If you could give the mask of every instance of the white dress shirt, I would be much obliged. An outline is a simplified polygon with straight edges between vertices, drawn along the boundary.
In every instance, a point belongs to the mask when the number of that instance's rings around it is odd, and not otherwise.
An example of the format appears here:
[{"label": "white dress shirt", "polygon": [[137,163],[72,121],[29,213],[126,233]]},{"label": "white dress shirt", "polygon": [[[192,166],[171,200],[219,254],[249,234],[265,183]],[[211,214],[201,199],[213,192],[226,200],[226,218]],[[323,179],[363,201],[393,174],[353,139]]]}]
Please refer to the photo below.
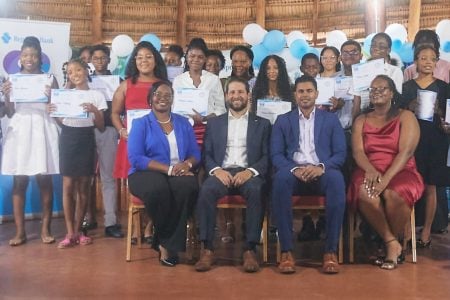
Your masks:
[{"label": "white dress shirt", "polygon": [[299,165],[319,165],[319,160],[315,151],[314,136],[314,130],[315,112],[316,108],[314,108],[310,115],[309,119],[304,116],[299,108],[299,146],[298,151],[293,154],[293,160]]},{"label": "white dress shirt", "polygon": [[203,70],[200,79],[201,81],[199,86],[197,87],[194,85],[193,80],[190,76],[189,72],[185,72],[175,77],[173,81],[173,88],[176,89],[188,88],[209,90],[208,108],[207,115],[212,114],[213,113],[218,116],[226,112],[224,95],[221,83],[219,77],[207,71]]},{"label": "white dress shirt", "polygon": [[178,151],[178,148],[175,134],[175,130],[173,130],[167,135],[166,136],[169,144],[170,154],[170,165],[174,165],[180,162]]}]

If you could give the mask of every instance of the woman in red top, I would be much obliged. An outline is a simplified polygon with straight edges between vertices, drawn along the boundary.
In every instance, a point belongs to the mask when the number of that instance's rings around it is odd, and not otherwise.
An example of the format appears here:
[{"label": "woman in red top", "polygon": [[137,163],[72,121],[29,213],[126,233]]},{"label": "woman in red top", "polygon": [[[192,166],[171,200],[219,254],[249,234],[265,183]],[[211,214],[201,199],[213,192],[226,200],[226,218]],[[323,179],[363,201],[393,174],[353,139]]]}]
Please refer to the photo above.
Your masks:
[{"label": "woman in red top", "polygon": [[[167,73],[165,64],[160,54],[151,43],[143,41],[137,44],[130,56],[126,71],[126,80],[121,83],[114,95],[112,103],[112,111],[111,116],[114,127],[118,130],[120,137],[113,174],[115,178],[125,179],[128,177],[128,173],[130,166],[127,155],[127,143],[128,135],[126,127],[126,115],[128,110],[142,109],[146,109],[150,108],[146,100],[148,92],[151,88],[153,83],[163,80],[167,80]],[[121,118],[122,114],[125,118]]]}]

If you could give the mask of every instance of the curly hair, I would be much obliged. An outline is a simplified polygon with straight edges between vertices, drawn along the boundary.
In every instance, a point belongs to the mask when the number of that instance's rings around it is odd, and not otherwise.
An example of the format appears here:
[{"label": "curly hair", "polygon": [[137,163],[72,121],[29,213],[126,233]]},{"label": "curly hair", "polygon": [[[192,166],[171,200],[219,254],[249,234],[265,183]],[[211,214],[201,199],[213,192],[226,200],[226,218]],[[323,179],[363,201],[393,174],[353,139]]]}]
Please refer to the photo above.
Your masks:
[{"label": "curly hair", "polygon": [[154,76],[161,80],[168,80],[166,67],[161,55],[151,43],[144,41],[140,41],[135,47],[130,56],[126,69],[125,76],[126,74],[126,79],[131,78],[132,84],[136,84],[139,74],[136,63],[136,56],[139,50],[145,48],[152,52],[155,61]]},{"label": "curly hair", "polygon": [[414,39],[413,44],[413,48],[416,48],[422,44],[427,43],[433,44],[435,49],[439,51],[440,45],[440,41],[439,37],[435,31],[428,29],[422,29],[417,32]]},{"label": "curly hair", "polygon": [[[36,50],[38,55],[39,64],[39,68],[43,67],[42,66],[42,50],[39,39],[37,37],[33,36],[28,36],[24,38],[23,43],[21,47],[21,51],[22,51],[26,48],[32,48]],[[22,65],[20,69],[23,70],[23,66]]]},{"label": "curly hair", "polygon": [[269,92],[269,80],[267,76],[267,67],[268,63],[271,59],[275,61],[278,67],[277,88],[277,93],[282,100],[287,101],[294,103],[294,98],[292,90],[290,85],[290,81],[284,59],[276,55],[269,55],[262,61],[252,93],[252,101],[253,111],[255,111],[257,99],[262,99],[268,96]]},{"label": "curly hair", "polygon": [[[250,60],[250,65],[248,71],[249,74],[251,78],[255,76],[253,65],[253,61],[254,57],[253,51],[248,47],[243,45],[238,45],[231,49],[230,54],[230,59],[232,59],[233,55],[236,51],[240,51],[245,52],[248,57]],[[232,70],[231,76],[234,77],[235,77],[234,71]]]}]

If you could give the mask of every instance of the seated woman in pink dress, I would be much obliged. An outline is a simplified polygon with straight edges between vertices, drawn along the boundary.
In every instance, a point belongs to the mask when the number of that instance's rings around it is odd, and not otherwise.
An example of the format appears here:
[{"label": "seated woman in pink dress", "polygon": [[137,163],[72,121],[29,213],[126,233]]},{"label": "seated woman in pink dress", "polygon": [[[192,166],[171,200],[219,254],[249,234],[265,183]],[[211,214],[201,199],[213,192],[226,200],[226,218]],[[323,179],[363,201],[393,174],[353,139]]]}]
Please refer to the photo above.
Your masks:
[{"label": "seated woman in pink dress", "polygon": [[384,75],[379,75],[372,81],[370,91],[370,111],[359,116],[354,122],[352,136],[352,144],[353,154],[357,167],[353,174],[347,197],[350,204],[357,208],[384,241],[386,248],[386,258],[380,268],[389,270],[397,268],[397,261],[402,252],[402,247],[397,238],[403,231],[409,219],[412,206],[422,195],[424,188],[423,181],[416,168],[414,152],[419,140],[419,126],[415,117],[410,111],[399,109],[396,105],[400,96],[392,79]]}]

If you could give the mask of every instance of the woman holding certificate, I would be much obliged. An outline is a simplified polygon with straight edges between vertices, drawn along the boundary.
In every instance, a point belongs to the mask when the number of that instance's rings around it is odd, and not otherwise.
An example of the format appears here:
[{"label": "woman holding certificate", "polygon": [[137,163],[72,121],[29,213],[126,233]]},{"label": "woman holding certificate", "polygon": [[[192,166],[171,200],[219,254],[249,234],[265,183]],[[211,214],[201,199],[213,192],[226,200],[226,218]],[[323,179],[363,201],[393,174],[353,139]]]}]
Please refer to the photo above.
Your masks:
[{"label": "woman holding certificate", "polygon": [[417,171],[413,155],[419,140],[420,131],[417,120],[410,111],[398,109],[399,94],[392,79],[385,75],[378,75],[371,83],[369,92],[371,109],[362,114],[355,120],[352,130],[352,146],[353,154],[357,167],[353,174],[347,197],[349,202],[360,211],[367,221],[377,232],[383,240],[386,248],[386,257],[379,260],[380,268],[390,270],[395,269],[402,258],[402,247],[398,240],[398,236],[402,233],[409,220],[412,206],[421,196],[424,189],[422,178]]},{"label": "woman holding certificate", "polygon": [[448,143],[449,126],[444,121],[446,111],[447,101],[450,97],[449,85],[443,81],[435,78],[433,74],[439,57],[439,52],[431,45],[423,45],[415,48],[414,55],[414,62],[417,67],[418,77],[408,81],[403,84],[403,97],[402,106],[413,111],[418,119],[420,127],[420,140],[415,153],[418,169],[424,179],[426,186],[424,197],[425,201],[425,214],[424,227],[417,242],[417,247],[429,247],[431,243],[430,233],[436,209],[437,198],[436,193],[436,186],[450,186],[450,169],[447,165]]},{"label": "woman holding certificate", "polygon": [[60,171],[63,178],[63,205],[67,234],[65,238],[58,244],[58,248],[62,249],[78,245],[87,245],[92,243],[92,239],[81,232],[81,226],[86,210],[89,186],[90,181],[95,169],[95,142],[94,127],[103,132],[105,128],[104,122],[103,111],[108,108],[103,94],[96,90],[90,90],[88,85],[89,77],[88,72],[89,66],[81,59],[70,60],[67,66],[67,73],[69,81],[75,88],[71,90],[52,90],[52,103],[49,107],[52,116],[57,116],[62,128],[59,145],[60,153]]},{"label": "woman holding certificate", "polygon": [[[190,116],[194,122],[194,130],[199,147],[203,145],[203,138],[205,131],[205,123],[207,119],[224,113],[226,112],[224,95],[219,77],[205,70],[206,59],[208,52],[205,42],[201,39],[196,38],[191,41],[186,52],[186,64],[185,68],[186,72],[176,77],[173,82],[173,87],[179,97],[183,97],[183,101],[186,105],[183,114]],[[201,113],[193,107],[197,101],[203,101],[198,96],[208,94],[207,103],[203,103],[206,110]],[[177,110],[178,103],[176,103],[177,99],[175,97],[175,112],[183,113]],[[193,96],[198,98],[192,99]]]},{"label": "woman holding certificate", "polygon": [[[263,117],[268,118],[271,122],[273,124],[278,114],[281,114],[291,110],[294,100],[289,78],[286,67],[285,61],[280,57],[276,55],[269,55],[262,61],[252,94],[252,111]],[[284,106],[283,110],[279,111],[273,115],[260,114],[263,111],[257,112],[258,106],[263,102],[279,102],[282,101],[290,103]]]},{"label": "woman holding certificate", "polygon": [[12,246],[18,246],[25,243],[27,239],[24,226],[24,212],[25,196],[30,176],[36,176],[36,180],[39,187],[42,204],[42,220],[41,239],[43,243],[48,244],[56,242],[50,231],[53,198],[52,174],[59,174],[59,153],[58,149],[59,129],[56,123],[47,113],[47,105],[50,94],[50,87],[57,89],[58,85],[53,76],[42,73],[42,52],[39,40],[33,36],[24,38],[19,60],[21,67],[21,72],[10,76],[10,80],[3,83],[2,90],[5,96],[6,114],[12,117],[4,136],[4,148],[2,160],[1,173],[5,175],[13,175],[13,202],[14,218],[16,226],[16,235],[8,242]]},{"label": "woman holding certificate", "polygon": [[160,252],[160,261],[162,265],[172,267],[178,263],[178,252],[185,251],[186,229],[187,218],[191,215],[197,197],[198,189],[197,180],[193,173],[193,169],[200,160],[200,153],[191,124],[183,116],[170,112],[173,101],[173,91],[169,82],[160,81],[154,84],[147,98],[153,111],[143,117],[134,120],[128,141],[128,155],[131,165],[128,179],[131,193],[143,201],[147,211],[154,223],[155,230],[152,244],[154,249]]}]

